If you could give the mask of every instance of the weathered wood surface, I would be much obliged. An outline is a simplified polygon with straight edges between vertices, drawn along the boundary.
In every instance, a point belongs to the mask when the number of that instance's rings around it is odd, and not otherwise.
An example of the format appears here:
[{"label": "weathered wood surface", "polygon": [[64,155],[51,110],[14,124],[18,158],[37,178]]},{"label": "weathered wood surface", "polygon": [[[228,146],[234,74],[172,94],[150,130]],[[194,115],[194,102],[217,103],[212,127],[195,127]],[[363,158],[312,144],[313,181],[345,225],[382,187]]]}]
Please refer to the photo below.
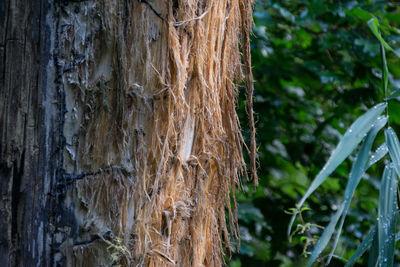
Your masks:
[{"label": "weathered wood surface", "polygon": [[241,0],[195,1],[119,1],[103,0],[93,1],[8,0],[0,2],[0,127],[0,266],[110,266],[118,263],[124,266],[219,266],[223,264],[223,246],[230,252],[230,234],[237,237],[238,231],[229,193],[238,184],[238,175],[244,167],[241,149],[242,140],[235,111],[236,87],[233,81],[242,79],[238,33],[248,34],[249,17],[250,1]]},{"label": "weathered wood surface", "polygon": [[54,67],[50,51],[50,38],[54,34],[53,30],[46,21],[52,18],[47,17],[49,8],[47,1],[32,1],[2,0],[0,4],[0,266],[49,266],[51,260],[52,212],[55,199],[52,195],[59,158],[57,153],[58,143],[58,97],[54,85]]}]

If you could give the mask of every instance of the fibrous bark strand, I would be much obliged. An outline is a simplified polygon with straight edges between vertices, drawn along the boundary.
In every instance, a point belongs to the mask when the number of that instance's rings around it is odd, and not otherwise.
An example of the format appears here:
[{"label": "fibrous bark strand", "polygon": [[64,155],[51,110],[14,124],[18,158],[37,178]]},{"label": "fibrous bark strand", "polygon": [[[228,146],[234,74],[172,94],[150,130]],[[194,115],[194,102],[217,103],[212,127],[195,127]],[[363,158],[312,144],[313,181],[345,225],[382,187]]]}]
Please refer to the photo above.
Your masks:
[{"label": "fibrous bark strand", "polygon": [[[246,74],[251,73],[248,36],[251,23],[251,3],[245,0],[191,1],[143,1],[16,1],[8,0],[5,5],[0,2],[0,60],[5,63],[0,68],[2,89],[0,93],[0,186],[2,202],[0,213],[5,219],[0,225],[0,259],[11,265],[109,266],[118,263],[124,266],[223,266],[224,249],[229,253],[232,248],[230,239],[239,235],[230,195],[239,183],[239,176],[245,173],[241,147],[243,142],[235,109],[237,90],[235,82],[242,80],[242,70],[239,34],[243,35],[243,48]],[[251,144],[250,156],[255,159],[255,143]],[[250,75],[247,83],[250,89],[252,81]],[[255,160],[251,164],[255,176]]]}]

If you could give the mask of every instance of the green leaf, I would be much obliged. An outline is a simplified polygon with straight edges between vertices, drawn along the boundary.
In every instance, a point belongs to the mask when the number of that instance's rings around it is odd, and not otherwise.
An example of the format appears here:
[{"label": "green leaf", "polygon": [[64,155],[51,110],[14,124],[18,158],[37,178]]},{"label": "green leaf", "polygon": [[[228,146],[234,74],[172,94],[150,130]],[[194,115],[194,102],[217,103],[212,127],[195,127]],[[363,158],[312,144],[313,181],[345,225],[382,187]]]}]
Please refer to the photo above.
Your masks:
[{"label": "green leaf", "polygon": [[373,226],[366,236],[365,237],[362,242],[358,247],[352,256],[348,261],[345,266],[346,267],[350,267],[354,265],[357,261],[364,253],[367,249],[371,247],[374,237],[376,234],[377,230],[377,226]]},{"label": "green leaf", "polygon": [[379,248],[378,233],[377,229],[378,225],[376,225],[376,230],[373,238],[372,245],[369,252],[368,265],[368,267],[376,267],[379,253]]},{"label": "green leaf", "polygon": [[331,219],[330,222],[326,228],[316,244],[308,262],[307,266],[311,266],[314,261],[315,261],[326,246],[328,243],[332,235],[335,230],[335,227],[343,211],[344,205],[342,204],[336,213]]},{"label": "green leaf", "polygon": [[[347,131],[341,139],[339,143],[322,169],[313,181],[300,201],[297,205],[297,210],[300,210],[305,201],[327,178],[331,174],[353,151],[373,126],[380,114],[383,112],[387,105],[386,103],[380,103],[369,110],[355,121]],[[290,236],[291,228],[293,224],[297,214],[295,213],[292,217],[289,225],[287,234]]]},{"label": "green leaf", "polygon": [[372,32],[375,36],[385,48],[389,49],[389,50],[394,52],[394,51],[387,43],[382,37],[379,31],[379,23],[377,18],[373,17],[367,23]]},{"label": "green leaf", "polygon": [[[381,183],[381,187],[379,196],[378,215],[378,227],[379,253],[378,260],[379,266],[393,266],[394,253],[395,237],[395,218],[397,207],[397,183],[396,174],[393,168],[393,164],[389,164],[391,165],[386,165],[382,179]],[[388,147],[390,152],[390,146]]]},{"label": "green leaf", "polygon": [[[340,223],[337,232],[334,245],[332,249],[326,264],[328,265],[332,257],[338,243],[341,232],[344,222],[346,216],[355,190],[360,181],[362,176],[366,169],[367,162],[369,153],[372,147],[372,145],[378,132],[386,125],[387,121],[387,117],[381,115],[377,120],[365,139],[365,140],[357,155],[351,170],[348,183],[347,183],[344,197],[343,208],[338,210],[328,226],[324,231],[320,239],[316,245],[312,253],[310,260],[310,265],[312,263],[311,259],[315,260],[324,249],[328,243],[335,229],[338,220],[334,221],[332,220],[341,217]],[[323,242],[319,241],[324,238]]]},{"label": "green leaf", "polygon": [[380,160],[387,154],[388,150],[388,148],[386,142],[385,142],[375,150],[375,151],[371,156],[367,165],[367,169]]},{"label": "green leaf", "polygon": [[394,167],[398,175],[400,176],[400,144],[397,136],[393,129],[389,127],[385,130],[385,134],[386,142],[388,147],[389,153],[394,165]]},{"label": "green leaf", "polygon": [[369,153],[371,149],[376,136],[381,129],[386,125],[388,118],[385,116],[380,116],[374,124],[373,128],[369,132],[361,148],[358,153],[350,173],[349,180],[346,186],[345,194],[344,199],[344,208],[343,212],[337,232],[334,245],[327,261],[328,265],[335,250],[339,240],[344,222],[346,216],[353,196],[357,186],[360,181],[362,176],[366,170],[367,162]]},{"label": "green leaf", "polygon": [[397,97],[400,97],[400,89],[397,89],[397,90],[392,93],[392,94],[387,97],[387,100],[399,98]]},{"label": "green leaf", "polygon": [[380,46],[381,50],[382,68],[382,80],[384,93],[385,97],[387,96],[388,80],[388,70],[386,58],[385,51],[383,44],[381,42]]},{"label": "green leaf", "polygon": [[360,8],[353,8],[352,10],[346,11],[346,14],[350,16],[357,17],[363,21],[364,22],[368,21],[372,16],[370,13]]}]

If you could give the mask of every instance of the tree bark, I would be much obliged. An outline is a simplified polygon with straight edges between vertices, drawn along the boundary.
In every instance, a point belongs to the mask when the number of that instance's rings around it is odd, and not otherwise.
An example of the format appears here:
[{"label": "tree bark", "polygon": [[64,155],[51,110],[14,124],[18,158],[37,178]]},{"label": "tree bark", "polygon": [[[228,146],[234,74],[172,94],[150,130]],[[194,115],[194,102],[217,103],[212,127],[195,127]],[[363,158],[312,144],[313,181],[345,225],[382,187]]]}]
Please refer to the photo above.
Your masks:
[{"label": "tree bark", "polygon": [[[8,0],[0,2],[0,180],[0,261],[2,266],[159,266],[222,266],[225,252],[229,253],[232,248],[230,240],[238,236],[235,201],[230,198],[239,182],[239,175],[245,173],[241,147],[243,142],[235,109],[237,90],[235,83],[243,78],[238,33],[248,36],[251,23],[251,2],[243,0],[193,1],[129,0],[117,1],[103,0],[93,1]],[[244,38],[246,71],[250,72],[248,38]]]},{"label": "tree bark", "polygon": [[58,94],[54,87],[54,81],[55,75],[53,61],[51,57],[51,36],[55,36],[54,27],[47,23],[49,4],[45,1],[0,1],[0,184],[0,261],[2,266],[46,266],[50,264],[51,244],[52,235],[51,230],[55,202],[54,189],[56,172],[60,162],[57,152],[59,146],[58,125]]}]

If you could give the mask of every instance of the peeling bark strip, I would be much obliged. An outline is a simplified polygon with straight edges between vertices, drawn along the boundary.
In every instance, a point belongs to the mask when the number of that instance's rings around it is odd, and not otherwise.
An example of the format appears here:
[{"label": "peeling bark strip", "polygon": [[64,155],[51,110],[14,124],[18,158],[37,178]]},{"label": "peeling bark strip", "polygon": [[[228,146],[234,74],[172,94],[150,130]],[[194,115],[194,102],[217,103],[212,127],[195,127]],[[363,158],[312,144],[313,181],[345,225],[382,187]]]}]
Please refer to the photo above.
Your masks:
[{"label": "peeling bark strip", "polygon": [[[0,179],[1,200],[0,213],[4,219],[0,222],[0,262],[10,266],[110,266],[114,264],[125,266],[223,266],[223,247],[228,254],[232,248],[230,239],[239,237],[234,199],[230,199],[239,183],[239,176],[246,173],[241,149],[243,142],[235,109],[237,87],[234,82],[243,79],[239,45],[241,33],[249,98],[248,109],[251,126],[251,136],[254,140],[254,122],[251,109],[252,85],[250,54],[248,37],[251,26],[251,2],[246,0],[184,1],[139,0],[55,1],[23,1],[10,0],[0,3],[0,43],[0,76]],[[255,140],[249,145],[253,178],[256,183]]]},{"label": "peeling bark strip", "polygon": [[250,164],[252,179],[255,186],[259,185],[258,184],[257,165],[257,152],[255,134],[255,125],[253,107],[253,98],[254,84],[251,66],[250,36],[251,29],[253,24],[252,19],[252,11],[251,7],[252,1],[246,0],[240,2],[240,7],[242,26],[242,46],[245,69],[246,73],[247,93],[246,110],[249,117],[250,139],[250,150],[248,150],[250,160]]}]

